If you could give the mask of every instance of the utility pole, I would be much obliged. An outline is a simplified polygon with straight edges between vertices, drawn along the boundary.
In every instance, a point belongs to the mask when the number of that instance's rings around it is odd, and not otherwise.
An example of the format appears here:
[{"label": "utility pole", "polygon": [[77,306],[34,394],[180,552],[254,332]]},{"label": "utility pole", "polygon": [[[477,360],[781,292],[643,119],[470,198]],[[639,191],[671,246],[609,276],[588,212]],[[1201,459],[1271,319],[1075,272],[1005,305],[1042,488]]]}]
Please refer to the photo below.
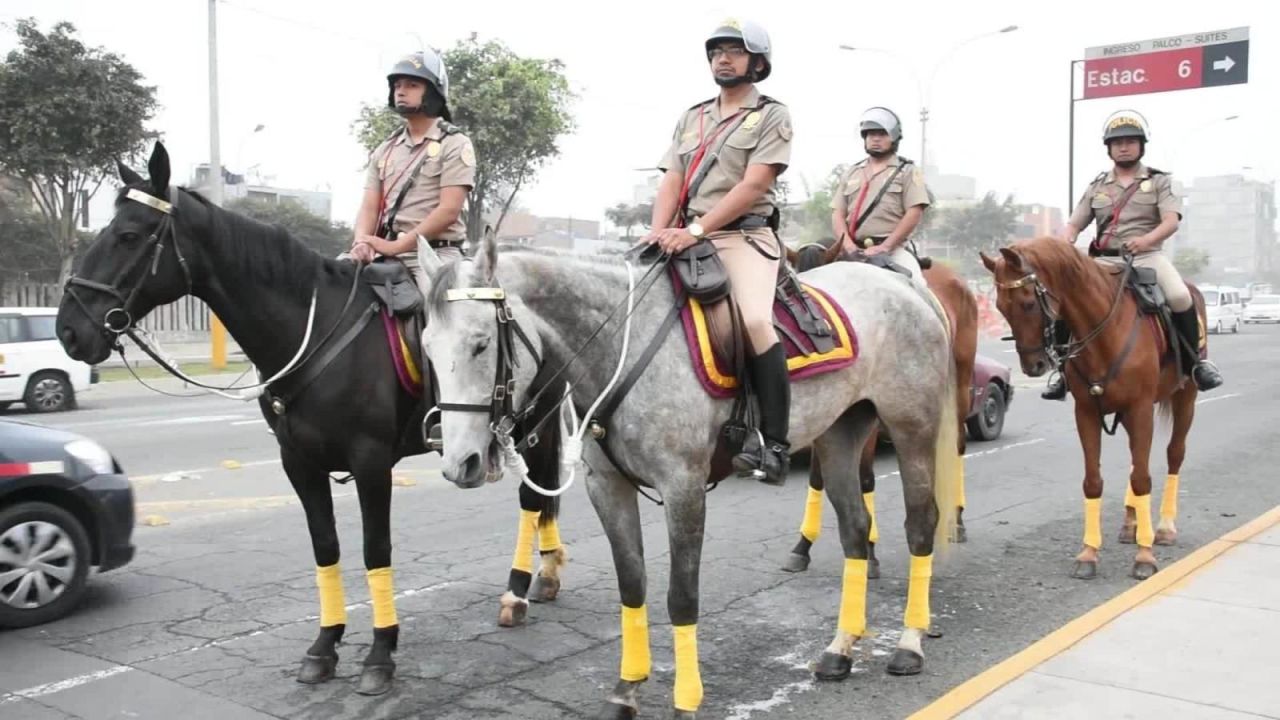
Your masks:
[{"label": "utility pole", "polygon": [[[208,49],[210,160],[210,179],[209,194],[211,202],[220,207],[223,203],[223,182],[219,142],[219,123],[217,61],[217,27],[216,8],[217,0],[208,0]],[[210,317],[211,351],[211,367],[216,370],[226,369],[226,329],[218,317],[211,310]]]}]

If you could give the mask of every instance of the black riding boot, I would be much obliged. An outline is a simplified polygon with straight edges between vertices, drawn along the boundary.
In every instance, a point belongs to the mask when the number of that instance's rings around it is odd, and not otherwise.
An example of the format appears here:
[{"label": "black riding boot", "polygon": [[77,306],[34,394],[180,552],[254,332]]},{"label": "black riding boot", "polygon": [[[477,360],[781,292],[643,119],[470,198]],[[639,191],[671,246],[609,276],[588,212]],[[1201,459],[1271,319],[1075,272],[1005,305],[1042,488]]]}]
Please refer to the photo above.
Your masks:
[{"label": "black riding boot", "polygon": [[760,448],[755,435],[749,434],[743,449],[733,460],[734,466],[742,476],[753,476],[765,483],[780,486],[785,483],[789,469],[789,445],[788,440],[790,401],[790,388],[784,348],[781,343],[776,343],[767,352],[748,360],[748,367],[760,407],[760,430],[764,438],[764,448]]},{"label": "black riding boot", "polygon": [[[1067,394],[1067,387],[1065,377],[1065,368],[1059,367],[1052,376],[1047,389],[1041,393],[1041,397],[1048,400],[1064,400]],[[1061,346],[1067,345],[1070,341],[1070,332],[1065,322],[1057,319],[1054,323],[1054,344]]]},{"label": "black riding boot", "polygon": [[1172,313],[1173,324],[1182,339],[1181,348],[1184,366],[1195,382],[1200,391],[1208,391],[1223,385],[1223,379],[1215,365],[1207,360],[1201,360],[1199,356],[1200,331],[1197,310],[1193,307],[1185,311]]}]

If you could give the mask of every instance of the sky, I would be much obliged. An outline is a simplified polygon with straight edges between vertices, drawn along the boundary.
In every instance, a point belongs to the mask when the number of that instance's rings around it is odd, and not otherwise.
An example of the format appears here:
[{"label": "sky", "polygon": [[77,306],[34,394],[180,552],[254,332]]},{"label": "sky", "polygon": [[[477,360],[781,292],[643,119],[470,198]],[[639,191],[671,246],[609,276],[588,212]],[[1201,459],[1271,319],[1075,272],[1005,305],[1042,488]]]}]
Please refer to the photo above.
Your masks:
[{"label": "sky", "polygon": [[[517,202],[537,215],[602,219],[605,207],[629,201],[663,153],[683,109],[716,94],[701,43],[725,17],[750,19],[763,24],[772,36],[774,72],[759,89],[789,106],[794,128],[792,164],[786,172],[795,199],[818,187],[834,165],[862,157],[856,122],[865,107],[893,107],[904,120],[903,155],[919,157],[921,102],[929,106],[928,158],[942,172],[977,177],[979,192],[1012,193],[1018,202],[1066,205],[1069,109],[1081,86],[1068,95],[1068,68],[1088,47],[1246,26],[1250,27],[1249,84],[1076,102],[1075,198],[1107,161],[1100,139],[1103,121],[1114,109],[1134,108],[1149,118],[1152,136],[1146,161],[1186,182],[1195,176],[1234,173],[1268,181],[1280,174],[1280,132],[1266,99],[1274,96],[1280,64],[1276,18],[1263,2],[1167,0],[1157,5],[1128,6],[1109,0],[1076,0],[1072,4],[1003,1],[872,3],[652,0],[636,4],[590,1],[433,3],[398,0],[322,3],[293,0],[220,0],[217,5],[219,101],[222,164],[235,173],[251,167],[272,185],[332,191],[334,220],[351,223],[361,194],[365,156],[349,128],[361,102],[385,103],[387,70],[399,55],[427,46],[445,49],[472,33],[502,40],[521,55],[562,59],[574,93],[575,129]],[[209,158],[208,9],[207,0],[6,0],[0,7],[0,53],[14,48],[13,20],[34,16],[46,30],[55,21],[71,21],[86,44],[104,46],[128,59],[156,88],[160,108],[150,125],[161,133],[180,181]],[[107,222],[111,192],[100,192],[92,207],[92,225]],[[839,44],[878,49],[846,52]],[[1014,32],[991,34],[1011,24]]]}]

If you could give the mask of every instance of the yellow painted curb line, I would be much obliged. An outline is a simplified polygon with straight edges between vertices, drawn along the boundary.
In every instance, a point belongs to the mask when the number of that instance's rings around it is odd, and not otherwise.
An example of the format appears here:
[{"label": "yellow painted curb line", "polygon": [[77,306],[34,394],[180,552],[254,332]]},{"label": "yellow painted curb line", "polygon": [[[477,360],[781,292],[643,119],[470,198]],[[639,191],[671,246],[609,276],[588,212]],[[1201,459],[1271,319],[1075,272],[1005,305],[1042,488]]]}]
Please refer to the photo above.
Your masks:
[{"label": "yellow painted curb line", "polygon": [[940,720],[954,717],[1010,682],[1071,647],[1123,614],[1167,590],[1204,568],[1223,553],[1280,523],[1280,505],[1255,519],[1211,542],[1161,570],[1154,576],[1087,612],[1005,660],[954,688],[945,695],[910,716],[908,720]]}]

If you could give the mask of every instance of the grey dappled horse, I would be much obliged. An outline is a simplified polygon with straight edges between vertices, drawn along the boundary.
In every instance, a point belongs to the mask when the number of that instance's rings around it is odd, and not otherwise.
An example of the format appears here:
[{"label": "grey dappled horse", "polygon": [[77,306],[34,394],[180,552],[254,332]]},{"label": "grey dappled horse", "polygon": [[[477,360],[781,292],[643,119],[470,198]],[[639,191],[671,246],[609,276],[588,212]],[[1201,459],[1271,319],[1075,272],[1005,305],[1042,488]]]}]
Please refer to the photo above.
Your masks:
[{"label": "grey dappled horse", "polygon": [[[904,633],[888,668],[893,674],[915,674],[923,665],[921,638],[929,624],[928,590],[933,550],[950,532],[939,523],[938,507],[951,507],[958,465],[954,432],[954,374],[946,332],[936,312],[902,277],[860,264],[839,263],[804,274],[804,281],[825,291],[845,309],[857,331],[861,357],[850,367],[794,383],[790,434],[795,448],[812,444],[824,468],[846,559],[838,631],[814,670],[820,679],[840,679],[850,674],[853,644],[866,633],[865,610],[869,517],[861,496],[854,449],[861,448],[879,417],[893,439],[901,465],[911,569]],[[622,256],[588,256],[529,249],[499,249],[489,237],[471,260],[443,265],[431,254],[421,262],[434,274],[425,344],[435,364],[443,413],[443,476],[461,487],[476,487],[499,469],[503,419],[495,408],[496,385],[513,390],[507,406],[515,413],[570,360],[573,408],[582,413],[599,396],[616,369],[622,346],[622,313],[609,314],[625,301],[629,280]],[[676,717],[693,718],[702,698],[696,636],[700,559],[705,523],[706,483],[712,478],[714,445],[733,403],[709,397],[696,379],[682,332],[671,332],[610,420],[604,439],[586,444],[587,490],[611,544],[622,602],[622,657],[620,679],[609,699],[608,716],[633,717],[637,710],[637,689],[650,673],[645,571],[637,491],[624,472],[657,490],[664,500],[671,556],[668,608],[673,627],[675,658],[674,704]],[[673,291],[664,269],[633,312],[628,367],[636,361],[672,306]],[[596,442],[605,442],[621,468],[608,461]],[[592,338],[607,318],[609,328]]]}]

